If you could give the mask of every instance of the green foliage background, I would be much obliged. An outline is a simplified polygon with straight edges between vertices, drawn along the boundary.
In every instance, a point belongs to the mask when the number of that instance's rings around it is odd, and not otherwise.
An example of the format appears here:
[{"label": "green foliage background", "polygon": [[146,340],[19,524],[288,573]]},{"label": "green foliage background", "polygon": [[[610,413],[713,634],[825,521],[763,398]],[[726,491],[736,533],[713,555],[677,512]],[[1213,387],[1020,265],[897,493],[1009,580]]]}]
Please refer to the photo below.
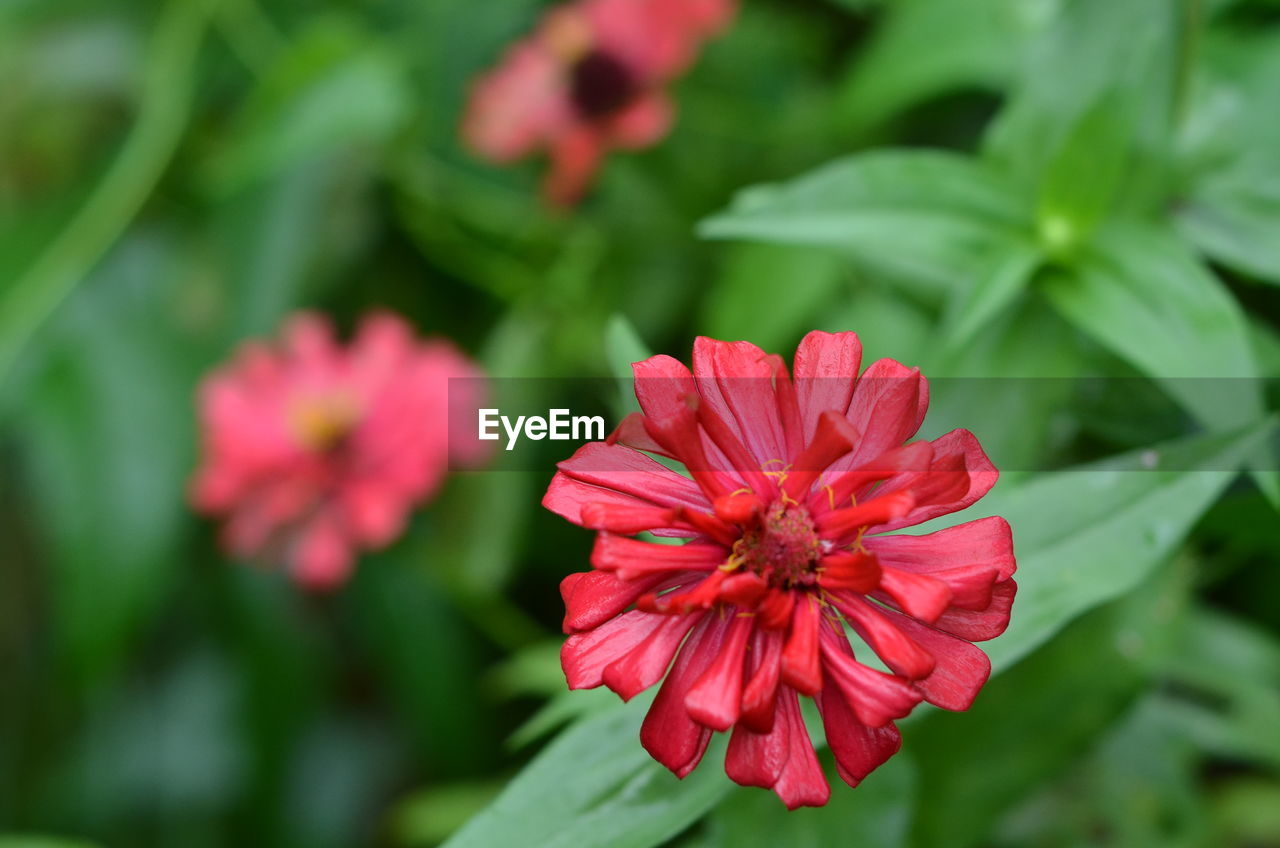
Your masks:
[{"label": "green foliage background", "polygon": [[[456,131],[469,80],[537,19],[535,0],[170,0],[166,2],[10,0],[0,7],[0,826],[2,848],[98,846],[502,846],[1280,846],[1280,487],[1267,382],[1280,377],[1280,10],[1274,0],[743,0],[740,18],[675,89],[681,115],[674,133],[653,151],[612,157],[589,200],[573,212],[548,212],[536,199],[537,165],[495,170],[462,151]],[[829,807],[787,814],[771,795],[730,785],[712,755],[682,784],[649,759],[635,738],[644,702],[619,707],[609,693],[565,693],[557,662],[560,577],[586,566],[590,538],[537,506],[562,445],[545,448],[545,468],[458,475],[393,548],[364,559],[352,584],[335,597],[304,598],[280,575],[229,564],[184,501],[195,445],[195,383],[242,338],[269,334],[292,308],[321,308],[346,328],[373,305],[396,308],[427,333],[450,335],[498,377],[625,377],[628,363],[654,350],[686,358],[694,334],[746,339],[786,354],[808,329],[858,330],[869,357],[894,356],[934,377],[986,377],[981,397],[939,396],[934,414],[974,430],[1009,474],[965,519],[999,512],[1014,526],[1021,587],[1010,632],[988,646],[998,673],[969,714],[921,711],[904,725],[905,750],[855,792],[837,784]],[[555,379],[530,381],[510,403],[546,407],[595,402]]]}]

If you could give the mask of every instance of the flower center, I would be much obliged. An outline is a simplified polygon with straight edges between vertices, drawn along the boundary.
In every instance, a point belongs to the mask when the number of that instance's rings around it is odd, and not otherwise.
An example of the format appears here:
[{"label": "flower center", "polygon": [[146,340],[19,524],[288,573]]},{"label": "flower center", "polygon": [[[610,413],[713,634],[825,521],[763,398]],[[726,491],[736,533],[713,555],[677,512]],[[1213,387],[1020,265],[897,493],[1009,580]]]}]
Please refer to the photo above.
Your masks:
[{"label": "flower center", "polygon": [[599,118],[616,111],[633,99],[638,89],[633,73],[619,61],[607,53],[599,51],[590,51],[578,60],[570,72],[570,95],[572,103],[582,117],[591,119]]},{"label": "flower center", "polygon": [[336,448],[355,426],[358,415],[355,403],[346,395],[327,395],[300,398],[290,405],[289,420],[294,435],[303,446],[315,452],[325,452]]},{"label": "flower center", "polygon": [[808,585],[817,581],[816,566],[820,553],[820,543],[811,516],[803,506],[776,501],[762,516],[759,524],[746,530],[733,547],[734,556],[745,567],[767,579],[773,585],[786,588],[799,584]]}]

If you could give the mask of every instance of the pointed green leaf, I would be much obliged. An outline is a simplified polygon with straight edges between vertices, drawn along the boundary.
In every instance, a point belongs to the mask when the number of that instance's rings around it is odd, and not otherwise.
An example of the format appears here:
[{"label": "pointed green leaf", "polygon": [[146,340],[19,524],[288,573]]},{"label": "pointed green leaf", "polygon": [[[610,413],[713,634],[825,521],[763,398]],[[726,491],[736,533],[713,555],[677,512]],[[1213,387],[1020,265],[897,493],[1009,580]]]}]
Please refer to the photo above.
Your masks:
[{"label": "pointed green leaf", "polygon": [[536,845],[542,848],[647,848],[658,845],[685,829],[713,806],[732,786],[716,763],[720,756],[715,745],[707,752],[705,765],[681,781],[652,759],[638,741],[639,727],[651,700],[643,697],[576,723],[547,747],[509,785],[495,801],[447,842],[444,848],[489,848],[501,845]]},{"label": "pointed green leaf", "polygon": [[1244,314],[1228,290],[1167,231],[1134,223],[1112,226],[1092,245],[1073,271],[1053,275],[1045,281],[1044,292],[1061,313],[1084,332],[1147,375],[1162,382],[1168,392],[1210,428],[1234,428],[1258,419],[1262,409],[1248,327]]},{"label": "pointed green leaf", "polygon": [[997,489],[969,510],[947,519],[950,524],[987,515],[1002,515],[1013,527],[1019,589],[1008,631],[983,646],[997,669],[1009,667],[1045,641],[1082,612],[1125,594],[1149,575],[1156,565],[1171,553],[1257,449],[1277,430],[1270,420],[1238,433],[1195,438],[1132,453],[1087,466],[1044,474],[1021,485]]},{"label": "pointed green leaf", "polygon": [[948,152],[889,150],[862,154],[836,161],[784,184],[751,187],[739,193],[729,209],[702,222],[699,232],[707,237],[827,247],[840,251],[865,270],[935,289],[950,288],[958,277],[969,276],[988,266],[992,258],[1026,236],[1027,201],[996,171],[973,159]]}]

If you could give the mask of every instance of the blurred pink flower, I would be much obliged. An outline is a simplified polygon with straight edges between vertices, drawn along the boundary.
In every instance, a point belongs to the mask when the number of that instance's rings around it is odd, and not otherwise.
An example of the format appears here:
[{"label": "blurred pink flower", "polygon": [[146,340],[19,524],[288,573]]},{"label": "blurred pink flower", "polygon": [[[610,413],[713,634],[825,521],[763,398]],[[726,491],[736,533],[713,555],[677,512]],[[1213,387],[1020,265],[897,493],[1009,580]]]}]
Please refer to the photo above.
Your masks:
[{"label": "blurred pink flower", "polygon": [[[418,341],[405,321],[386,312],[366,315],[349,347],[338,346],[327,318],[304,312],[286,322],[279,346],[247,341],[230,363],[206,377],[198,392],[203,458],[192,482],[191,497],[196,510],[226,518],[223,541],[233,555],[283,560],[299,584],[318,589],[335,587],[349,576],[358,550],[383,547],[402,532],[411,507],[436,493],[451,461],[473,466],[487,454],[469,427],[457,426],[450,440],[449,378],[480,378],[480,370],[447,340]],[[481,398],[478,380],[454,383],[456,415]],[[458,391],[472,393],[459,403]]]},{"label": "blurred pink flower", "polygon": [[579,199],[609,148],[638,149],[653,145],[669,131],[675,110],[663,87],[692,64],[701,43],[726,25],[734,12],[736,0],[577,0],[549,11],[533,34],[511,46],[500,65],[475,81],[462,129],[465,140],[480,155],[503,164],[546,149],[552,166],[542,188],[549,201],[565,205]]}]

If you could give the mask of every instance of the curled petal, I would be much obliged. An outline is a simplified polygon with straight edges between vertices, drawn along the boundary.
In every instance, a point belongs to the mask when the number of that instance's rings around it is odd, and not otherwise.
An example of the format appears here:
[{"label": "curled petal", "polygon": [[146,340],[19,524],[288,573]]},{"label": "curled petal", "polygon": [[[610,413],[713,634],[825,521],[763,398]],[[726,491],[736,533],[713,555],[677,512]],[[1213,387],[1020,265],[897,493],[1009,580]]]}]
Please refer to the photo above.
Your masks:
[{"label": "curled petal", "polygon": [[829,788],[819,765],[801,715],[795,691],[784,689],[777,702],[777,718],[769,733],[756,733],[741,725],[735,727],[727,752],[725,766],[727,775],[739,784],[773,789],[790,810],[802,806],[822,806],[829,798]]},{"label": "curled petal", "polygon": [[672,529],[678,522],[679,511],[673,508],[593,502],[585,504],[581,509],[581,524],[588,529],[607,531],[618,534],[631,535],[656,529]]},{"label": "curled petal", "polygon": [[953,430],[932,442],[934,457],[931,469],[921,472],[906,472],[888,480],[877,491],[886,493],[911,492],[916,506],[909,512],[869,531],[873,533],[881,533],[921,523],[932,518],[962,510],[983,497],[997,482],[999,474],[973,435],[968,430]]},{"label": "curled petal", "polygon": [[970,642],[986,641],[1002,634],[1009,624],[1012,604],[1016,593],[1016,583],[1011,579],[996,584],[993,588],[991,603],[987,608],[977,611],[952,607],[932,623],[935,628],[949,633]]},{"label": "curled petal", "polygon": [[806,335],[798,347],[794,360],[794,381],[803,424],[806,444],[813,439],[820,415],[828,410],[844,414],[848,410],[860,365],[862,350],[857,335],[851,332],[829,333],[814,331]]},{"label": "curled petal", "polygon": [[724,642],[714,660],[689,691],[685,701],[690,717],[713,730],[722,731],[729,729],[738,719],[740,713],[746,648],[754,626],[752,618],[745,615],[731,616]]},{"label": "curled petal", "polygon": [[935,622],[951,603],[953,596],[948,584],[932,576],[919,574],[887,567],[882,567],[880,586],[908,615],[926,622]]},{"label": "curled petal", "polygon": [[990,660],[982,650],[967,641],[923,625],[905,616],[888,613],[899,627],[916,642],[924,647],[936,660],[935,668],[928,676],[916,681],[915,685],[929,702],[948,710],[961,711],[968,709],[989,677],[991,669]]},{"label": "curled petal", "polygon": [[625,581],[610,572],[593,571],[571,574],[565,577],[559,586],[566,609],[563,625],[565,633],[570,634],[595,628],[620,614],[644,594],[673,579],[679,579],[682,575],[668,575],[660,573],[636,580]]},{"label": "curled petal", "polygon": [[626,654],[667,621],[667,617],[638,611],[632,611],[617,617],[590,631],[570,636],[561,648],[561,663],[570,689],[594,688],[603,684],[603,672],[608,665]]},{"label": "curled petal", "polygon": [[897,752],[901,746],[901,735],[892,723],[874,729],[859,721],[847,702],[835,688],[828,686],[819,693],[817,700],[829,746],[835,758],[839,776],[854,788],[867,776]]},{"label": "curled petal", "polygon": [[666,418],[680,411],[685,405],[685,398],[697,391],[693,376],[687,367],[672,357],[665,355],[657,355],[633,364],[633,371],[636,397],[646,417],[659,419]]},{"label": "curled petal", "polygon": [[821,645],[822,659],[830,683],[829,687],[838,690],[855,714],[859,722],[870,727],[880,727],[909,714],[922,698],[922,694],[901,678],[866,666],[856,660],[845,636],[827,627],[822,633]]},{"label": "curled petal", "polygon": [[822,671],[818,641],[819,631],[822,615],[822,608],[815,597],[806,594],[796,605],[792,615],[789,635],[783,649],[781,665],[783,682],[803,694],[812,695],[822,688]]},{"label": "curled petal", "polygon": [[701,616],[694,614],[681,616],[668,616],[662,625],[653,629],[647,637],[632,649],[606,666],[602,675],[603,683],[625,700],[629,700],[662,678],[689,630],[700,620]]},{"label": "curled petal", "polygon": [[722,642],[728,624],[715,615],[706,615],[690,634],[652,704],[641,727],[641,743],[650,754],[679,777],[684,777],[697,766],[709,742],[712,731],[690,718],[684,703],[689,690],[716,657],[715,647]]},{"label": "curled petal", "polygon": [[846,590],[859,594],[869,594],[879,587],[882,571],[877,558],[872,554],[860,551],[838,551],[822,558],[819,565],[819,584],[828,591]]},{"label": "curled petal", "polygon": [[750,659],[752,666],[751,675],[743,692],[741,719],[743,725],[758,733],[768,732],[773,726],[775,715],[775,706],[780,676],[783,637],[780,632],[757,630],[754,635]]},{"label": "curled petal", "polygon": [[923,647],[915,642],[886,617],[889,611],[872,605],[861,598],[844,593],[833,593],[832,597],[836,605],[858,633],[893,671],[909,679],[918,679],[926,676],[933,671],[935,660]]},{"label": "curled petal", "polygon": [[691,570],[698,571],[710,571],[724,562],[728,553],[719,545],[701,543],[673,544],[652,543],[608,533],[599,533],[591,558],[593,567],[606,571],[615,571],[620,579],[628,580],[659,573],[667,573]]},{"label": "curled petal", "polygon": [[852,450],[857,443],[860,435],[840,413],[827,411],[820,416],[815,438],[796,458],[783,480],[782,489],[793,500],[799,501],[806,498],[813,483],[826,468],[837,459]]},{"label": "curled petal", "polygon": [[871,500],[849,508],[833,510],[819,516],[816,521],[817,528],[824,537],[839,544],[848,540],[870,527],[892,521],[911,512],[915,502],[913,494],[907,490],[882,495],[878,494]]}]

